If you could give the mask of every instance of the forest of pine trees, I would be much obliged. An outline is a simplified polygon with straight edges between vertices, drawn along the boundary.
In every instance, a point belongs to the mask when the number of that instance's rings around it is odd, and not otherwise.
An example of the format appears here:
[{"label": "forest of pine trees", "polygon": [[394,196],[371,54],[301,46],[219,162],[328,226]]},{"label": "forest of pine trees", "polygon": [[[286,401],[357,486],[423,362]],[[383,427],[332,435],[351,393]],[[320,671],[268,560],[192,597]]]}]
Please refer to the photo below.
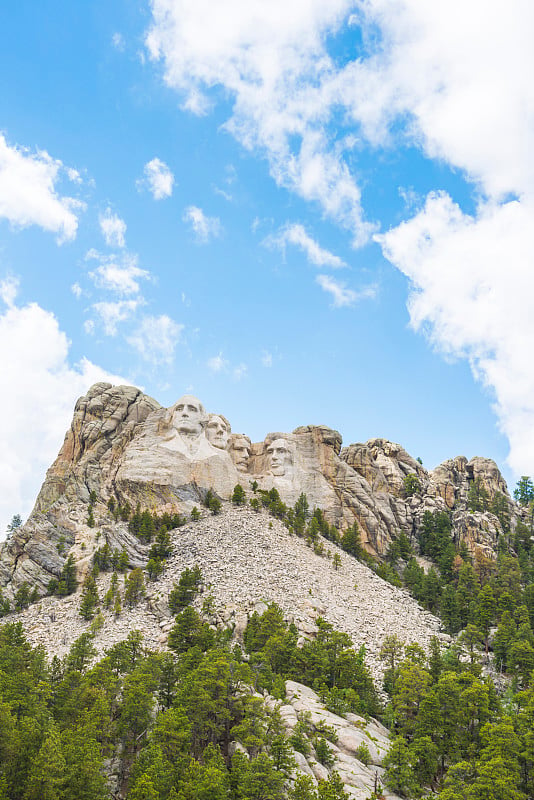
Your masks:
[{"label": "forest of pine trees", "polygon": [[[390,634],[383,642],[384,682],[378,693],[366,666],[364,649],[355,650],[349,637],[319,618],[315,638],[299,644],[297,631],[274,603],[248,620],[242,649],[232,641],[232,631],[212,627],[209,610],[214,598],[205,599],[201,613],[193,603],[204,588],[200,568],[185,569],[167,598],[176,623],[169,633],[169,652],[158,653],[147,651],[137,630],[95,662],[94,633],[100,605],[120,615],[122,606],[134,606],[144,595],[145,579],[157,580],[172,549],[170,531],[186,522],[180,515],[158,515],[109,504],[111,514],[151,547],[148,567],[127,572],[127,556],[104,545],[94,553],[94,566],[83,587],[79,614],[94,623],[74,643],[65,658],[48,660],[43,649],[30,647],[19,623],[0,626],[0,800],[112,800],[108,774],[113,764],[114,778],[125,800],[342,800],[347,796],[335,771],[317,786],[305,775],[290,783],[294,751],[308,752],[312,733],[303,719],[289,736],[276,711],[268,711],[260,698],[263,691],[283,701],[285,680],[292,679],[313,687],[331,712],[376,716],[391,730],[392,746],[386,758],[384,780],[390,789],[405,798],[435,797],[439,800],[534,800],[534,541],[532,512],[512,530],[507,505],[498,494],[490,501],[482,485],[472,484],[468,500],[470,511],[492,511],[503,529],[496,558],[472,557],[466,547],[454,541],[450,515],[426,512],[417,533],[419,552],[434,565],[423,571],[409,537],[399,533],[382,563],[370,557],[363,548],[356,522],[341,536],[318,509],[310,510],[304,493],[292,509],[284,504],[275,489],[264,491],[252,486],[251,508],[276,516],[320,555],[331,557],[323,542],[333,542],[396,585],[404,585],[428,609],[439,615],[453,640],[446,650],[434,639],[429,653]],[[59,579],[48,591],[67,595],[76,590],[74,563],[68,555]],[[328,768],[332,761],[327,731],[312,740],[317,758]],[[515,497],[528,508],[534,501],[531,479],[521,479]],[[15,596],[15,609],[21,610],[38,597],[24,584]],[[95,578],[100,570],[113,572],[108,593],[100,599]],[[214,515],[221,510],[214,494],[207,493],[204,504]],[[241,506],[247,499],[243,487],[236,487],[232,502]],[[10,604],[0,595],[0,615],[10,612]],[[243,748],[236,750],[230,744],[237,739]],[[380,798],[380,787],[368,800]],[[119,572],[125,572],[121,593]],[[366,764],[364,747],[358,757]]]}]

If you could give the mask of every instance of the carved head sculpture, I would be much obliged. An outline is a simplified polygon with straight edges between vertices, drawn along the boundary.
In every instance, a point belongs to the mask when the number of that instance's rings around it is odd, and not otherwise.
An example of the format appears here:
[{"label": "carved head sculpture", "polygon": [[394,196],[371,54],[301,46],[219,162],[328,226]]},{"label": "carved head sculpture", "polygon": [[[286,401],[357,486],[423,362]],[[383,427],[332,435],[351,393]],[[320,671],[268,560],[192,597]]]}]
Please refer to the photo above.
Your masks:
[{"label": "carved head sculpture", "polygon": [[191,395],[184,395],[178,400],[170,410],[171,414],[172,426],[179,432],[188,435],[199,435],[204,427],[207,419],[205,410],[201,402],[195,397]]},{"label": "carved head sculpture", "polygon": [[226,450],[231,429],[230,424],[223,415],[210,414],[206,426],[205,431],[206,437],[212,446],[224,450]]},{"label": "carved head sculpture", "polygon": [[249,438],[242,434],[237,434],[232,436],[230,444],[230,453],[233,461],[238,471],[243,472],[247,472],[251,450],[251,443]]},{"label": "carved head sculpture", "polygon": [[279,438],[272,441],[267,448],[267,452],[270,457],[270,470],[272,475],[279,476],[285,475],[291,468],[293,464],[293,455],[291,447],[287,440]]}]

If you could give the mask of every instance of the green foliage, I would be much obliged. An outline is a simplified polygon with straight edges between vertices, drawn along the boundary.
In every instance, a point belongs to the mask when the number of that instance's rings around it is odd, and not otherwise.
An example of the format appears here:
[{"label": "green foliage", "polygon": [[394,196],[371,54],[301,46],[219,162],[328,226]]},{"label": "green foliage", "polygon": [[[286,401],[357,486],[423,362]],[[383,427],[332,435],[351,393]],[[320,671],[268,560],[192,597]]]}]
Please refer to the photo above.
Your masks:
[{"label": "green foliage", "polygon": [[404,532],[401,532],[397,537],[392,540],[387,555],[387,559],[391,564],[396,564],[399,558],[405,561],[409,561],[413,556],[413,549],[408,538]]},{"label": "green foliage", "polygon": [[25,800],[57,800],[63,783],[66,762],[62,750],[59,733],[55,725],[52,725],[32,763],[30,775],[25,795]]},{"label": "green foliage", "polygon": [[9,535],[22,526],[22,518],[20,514],[14,514],[10,522],[7,526],[7,531]]},{"label": "green foliage", "polygon": [[321,694],[322,698],[335,713],[351,711],[357,713],[377,713],[380,706],[370,674],[365,664],[365,652],[363,648],[357,651],[353,649],[350,637],[346,634],[335,631],[331,625],[321,618],[317,619],[318,632],[314,640],[305,642],[301,647],[297,646],[297,631],[293,624],[288,626],[279,607],[272,603],[261,616],[255,613],[250,618],[244,633],[245,650],[250,654],[250,664],[258,669],[258,676],[261,686],[271,689],[275,674],[301,682],[305,682]]},{"label": "green foliage", "polygon": [[65,660],[65,672],[82,672],[85,670],[96,653],[93,643],[94,636],[91,633],[85,632],[73,643],[69,652]]},{"label": "green foliage", "polygon": [[133,570],[125,580],[125,584],[124,599],[130,608],[136,605],[145,595],[145,584],[142,569],[138,568]]},{"label": "green foliage", "polygon": [[410,759],[408,746],[406,741],[401,735],[394,739],[388,752],[383,761],[383,765],[385,768],[385,777],[387,786],[393,791],[404,797],[409,797],[416,793],[418,787],[413,767]]},{"label": "green foliage", "polygon": [[190,514],[191,520],[196,521],[200,520],[201,514],[199,510],[196,506],[193,506],[193,507]]},{"label": "green foliage", "polygon": [[72,555],[69,555],[62,568],[56,588],[55,593],[61,596],[69,595],[75,592],[77,588],[76,571],[74,560]]},{"label": "green foliage", "polygon": [[362,742],[356,749],[354,752],[355,757],[362,763],[366,766],[371,763],[371,755],[368,747],[366,743]]},{"label": "green foliage", "polygon": [[341,539],[341,547],[347,552],[357,558],[360,558],[362,554],[362,548],[358,524],[355,521],[344,533]]},{"label": "green foliage", "polygon": [[422,524],[419,536],[421,554],[426,555],[433,559],[438,566],[442,577],[447,580],[451,579],[455,552],[455,548],[452,539],[452,524],[450,516],[445,512],[432,512],[426,511],[423,516]]},{"label": "green foliage", "polygon": [[468,493],[468,509],[473,512],[484,512],[490,509],[490,500],[489,495],[481,479],[482,478],[476,478],[471,484]]},{"label": "green foliage", "polygon": [[376,574],[391,584],[398,587],[402,587],[402,581],[400,577],[393,567],[385,562],[376,564],[375,569]]},{"label": "green foliage", "polygon": [[288,508],[282,501],[276,488],[272,488],[270,491],[259,489],[260,499],[261,505],[268,510],[271,515],[279,519],[285,519],[288,514]]},{"label": "green foliage", "polygon": [[197,647],[202,651],[208,650],[214,644],[214,633],[208,624],[204,622],[199,614],[192,607],[187,606],[184,610],[176,615],[175,624],[169,633],[168,642],[168,647],[178,654],[186,652],[192,648]]},{"label": "green foliage", "polygon": [[521,505],[527,507],[534,499],[534,484],[531,478],[527,476],[522,476],[517,483],[513,494],[516,501]]},{"label": "green foliage", "polygon": [[403,478],[403,492],[405,497],[410,497],[417,493],[421,492],[421,486],[420,481],[418,477],[415,473],[410,473]]},{"label": "green foliage", "polygon": [[508,501],[503,493],[499,492],[496,492],[489,505],[489,509],[498,519],[504,534],[510,534],[510,513]]},{"label": "green foliage", "polygon": [[313,744],[318,762],[326,767],[331,767],[335,760],[334,755],[326,740],[321,737],[314,738]]},{"label": "green foliage", "polygon": [[195,565],[192,569],[187,568],[181,573],[178,584],[175,584],[169,595],[169,607],[172,613],[175,614],[182,610],[192,602],[197,594],[199,593],[202,581],[202,574],[199,566]]},{"label": "green foliage", "polygon": [[99,604],[99,597],[94,577],[90,573],[84,581],[82,597],[79,610],[80,615],[86,620],[92,619]]},{"label": "green foliage", "polygon": [[16,593],[14,597],[14,607],[15,611],[20,611],[26,608],[30,605],[30,601],[31,593],[28,583],[24,581]]},{"label": "green foliage", "polygon": [[0,590],[0,618],[7,615],[11,609],[10,604],[8,599],[4,597],[1,588]]},{"label": "green foliage", "polygon": [[231,498],[231,502],[236,505],[244,505],[246,502],[246,494],[243,488],[239,483],[234,488]]},{"label": "green foliage", "polygon": [[[186,523],[186,519],[181,515],[177,513],[173,514],[167,513],[160,515],[153,513],[146,509],[142,511],[139,504],[130,519],[129,517],[128,530],[144,542],[149,543],[155,538],[161,543],[163,535],[163,541],[168,541],[163,534],[182,526]],[[162,557],[168,557],[170,550],[167,555]]]},{"label": "green foliage", "polygon": [[150,558],[146,566],[146,570],[151,581],[155,581],[162,573],[164,568],[162,562],[159,558]]},{"label": "green foliage", "polygon": [[305,724],[299,720],[293,730],[289,738],[290,743],[293,749],[303,754],[304,756],[308,756],[311,752],[311,745],[307,733],[307,729]]},{"label": "green foliage", "polygon": [[169,558],[172,553],[172,548],[169,534],[165,525],[162,525],[157,532],[149,552],[149,559],[155,560],[162,562],[168,558]]},{"label": "green foliage", "polygon": [[213,491],[211,488],[206,493],[203,501],[203,505],[215,515],[219,514],[222,509],[222,504],[220,500]]}]

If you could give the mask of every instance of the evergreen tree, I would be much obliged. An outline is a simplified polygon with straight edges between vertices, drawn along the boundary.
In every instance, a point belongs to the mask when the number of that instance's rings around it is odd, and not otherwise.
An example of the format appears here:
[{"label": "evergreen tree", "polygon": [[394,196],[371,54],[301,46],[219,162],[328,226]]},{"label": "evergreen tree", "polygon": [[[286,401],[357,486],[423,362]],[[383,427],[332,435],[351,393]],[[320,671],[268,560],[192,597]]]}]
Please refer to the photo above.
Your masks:
[{"label": "evergreen tree", "polygon": [[162,574],[163,570],[163,564],[159,558],[150,558],[146,565],[146,569],[150,580],[154,581]]},{"label": "evergreen tree", "polygon": [[521,505],[527,507],[534,499],[534,484],[531,478],[527,476],[522,476],[517,483],[513,494],[516,501]]},{"label": "evergreen tree", "polygon": [[213,632],[209,625],[203,621],[199,614],[192,608],[188,606],[181,613],[177,614],[175,624],[169,633],[168,642],[168,647],[178,654],[187,652],[192,647],[198,647],[202,650],[206,650],[213,644],[214,638]]},{"label": "evergreen tree", "polygon": [[125,581],[124,599],[130,608],[137,604],[145,595],[145,586],[143,572],[140,568],[132,570],[132,571]]},{"label": "evergreen tree", "polygon": [[410,497],[417,493],[421,491],[421,486],[420,481],[418,477],[415,473],[410,473],[403,478],[403,491],[405,497]]},{"label": "evergreen tree", "polygon": [[473,512],[484,512],[488,510],[490,505],[489,495],[481,479],[482,478],[476,478],[471,484],[468,493],[468,509]]},{"label": "evergreen tree", "polygon": [[63,755],[59,733],[55,726],[51,725],[40,749],[32,764],[29,782],[25,795],[25,800],[58,800],[64,780],[64,776],[66,763]]},{"label": "evergreen tree", "polygon": [[242,505],[246,503],[246,494],[243,488],[239,483],[234,488],[231,499],[232,503],[236,505]]},{"label": "evergreen tree", "polygon": [[410,753],[406,741],[401,735],[394,739],[388,752],[383,761],[383,765],[385,768],[385,777],[387,786],[393,791],[398,793],[405,797],[410,797],[417,791],[418,787],[413,767],[410,761]]},{"label": "evergreen tree", "polygon": [[360,558],[362,554],[362,548],[358,524],[355,522],[346,530],[341,539],[341,546],[344,550],[357,558]]},{"label": "evergreen tree", "polygon": [[169,608],[174,615],[191,603],[200,590],[202,579],[201,569],[196,564],[192,569],[186,568],[181,574],[178,583],[174,585],[169,595]]},{"label": "evergreen tree", "polygon": [[484,636],[484,640],[487,653],[488,647],[488,641],[489,631],[495,617],[496,609],[496,604],[494,595],[490,585],[486,584],[480,591],[477,598],[476,611],[475,611],[477,623]]}]

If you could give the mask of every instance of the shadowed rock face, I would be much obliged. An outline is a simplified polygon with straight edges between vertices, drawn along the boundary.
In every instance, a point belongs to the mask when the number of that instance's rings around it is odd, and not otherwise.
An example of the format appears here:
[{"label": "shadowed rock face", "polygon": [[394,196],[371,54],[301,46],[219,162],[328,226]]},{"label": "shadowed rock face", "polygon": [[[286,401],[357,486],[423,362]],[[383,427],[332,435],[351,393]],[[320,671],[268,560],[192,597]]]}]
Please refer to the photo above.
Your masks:
[{"label": "shadowed rock face", "polygon": [[[105,526],[105,505],[111,496],[121,503],[157,511],[187,512],[200,503],[210,488],[222,499],[229,499],[237,482],[247,490],[254,479],[264,489],[276,488],[285,503],[292,506],[303,491],[311,507],[321,507],[329,521],[343,530],[357,520],[364,544],[369,551],[383,556],[391,542],[402,530],[413,539],[425,511],[453,511],[454,536],[490,554],[501,531],[497,519],[491,514],[469,514],[466,505],[469,487],[478,477],[491,498],[500,491],[508,501],[513,520],[521,513],[508,495],[506,485],[493,460],[457,457],[428,472],[399,445],[380,438],[342,448],[341,434],[325,426],[302,426],[291,432],[268,433],[263,442],[252,444],[246,435],[232,433],[229,421],[220,414],[209,413],[197,398],[185,394],[168,410],[134,387],[98,383],[76,403],[73,420],[56,461],[50,468],[28,521],[2,547],[0,554],[0,585],[8,585],[8,594],[25,580],[44,591],[50,578],[59,576],[67,553],[73,554],[82,572],[88,565],[95,546],[97,530]],[[127,547],[132,563],[142,563],[146,555],[136,539],[116,541],[112,525],[105,533],[109,547]],[[96,494],[96,529],[86,526],[91,491]],[[420,490],[406,498],[404,480],[409,474],[418,478]]]}]

